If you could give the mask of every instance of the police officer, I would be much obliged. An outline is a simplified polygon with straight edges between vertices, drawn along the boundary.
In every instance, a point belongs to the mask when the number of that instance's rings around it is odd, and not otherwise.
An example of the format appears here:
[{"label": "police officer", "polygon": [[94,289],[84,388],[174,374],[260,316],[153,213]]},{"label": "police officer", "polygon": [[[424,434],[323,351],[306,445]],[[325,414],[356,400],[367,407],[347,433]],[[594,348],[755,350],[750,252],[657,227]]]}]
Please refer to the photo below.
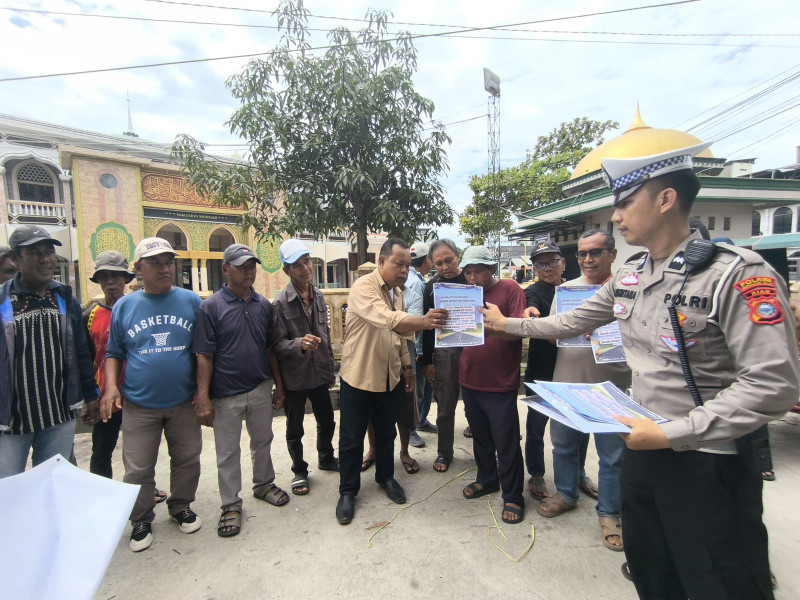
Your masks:
[{"label": "police officer", "polygon": [[[633,377],[632,398],[669,421],[659,424],[647,419],[618,418],[632,430],[623,436],[627,444],[621,479],[626,557],[640,598],[674,599],[772,598],[766,530],[762,522],[761,479],[747,435],[769,421],[780,417],[796,402],[799,376],[794,340],[795,323],[784,282],[758,254],[723,243],[703,267],[689,268],[686,246],[701,235],[688,227],[689,212],[701,184],[692,171],[692,158],[709,145],[703,144],[658,155],[629,159],[606,159],[601,163],[614,199],[613,221],[628,244],[643,246],[649,251],[633,256],[597,294],[573,311],[541,319],[506,319],[492,306],[484,311],[488,329],[536,338],[569,338],[617,319]],[[679,338],[684,337],[685,355],[696,384],[697,402],[693,401],[681,363]],[[669,307],[676,308],[673,328]]]}]

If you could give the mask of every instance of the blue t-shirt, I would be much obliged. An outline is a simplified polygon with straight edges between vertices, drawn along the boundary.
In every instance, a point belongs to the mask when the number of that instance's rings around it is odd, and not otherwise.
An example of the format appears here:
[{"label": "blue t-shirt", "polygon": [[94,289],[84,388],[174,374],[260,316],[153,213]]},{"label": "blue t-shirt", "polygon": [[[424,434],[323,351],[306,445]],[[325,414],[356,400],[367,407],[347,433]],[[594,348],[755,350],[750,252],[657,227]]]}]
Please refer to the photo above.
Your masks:
[{"label": "blue t-shirt", "polygon": [[191,400],[196,389],[195,360],[191,350],[193,332],[198,308],[202,302],[195,292],[174,287],[166,294],[155,295],[137,292],[124,296],[113,307],[107,353],[107,357],[127,361],[124,381],[121,392],[126,401],[130,401],[147,408],[161,409],[173,407]]}]

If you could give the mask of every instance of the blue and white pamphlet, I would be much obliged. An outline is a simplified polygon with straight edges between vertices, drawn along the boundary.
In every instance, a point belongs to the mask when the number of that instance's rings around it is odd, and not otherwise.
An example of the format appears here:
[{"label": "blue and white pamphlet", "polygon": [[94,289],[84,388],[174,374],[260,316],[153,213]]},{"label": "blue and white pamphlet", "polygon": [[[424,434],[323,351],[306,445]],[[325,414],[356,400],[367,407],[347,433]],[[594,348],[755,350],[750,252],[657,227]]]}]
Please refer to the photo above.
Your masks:
[{"label": "blue and white pamphlet", "polygon": [[448,311],[448,318],[443,328],[435,330],[435,348],[478,346],[484,344],[484,337],[483,316],[477,309],[483,306],[483,287],[477,286],[449,283],[433,283],[434,306]]},{"label": "blue and white pamphlet", "polygon": [[571,428],[587,433],[630,433],[630,428],[614,419],[614,415],[638,418],[648,418],[658,423],[663,423],[668,420],[637,403],[609,381],[601,383],[568,383],[537,381],[524,384],[536,394],[523,399],[528,406]]},{"label": "blue and white pamphlet", "polygon": [[[618,322],[615,320],[610,323],[599,328],[591,333],[590,340],[584,335],[573,338],[557,340],[557,347],[591,347],[596,364],[619,362],[625,362],[626,358],[622,343]],[[555,296],[555,306],[557,314],[570,311],[578,307],[586,300],[590,298],[600,289],[599,285],[587,285],[585,286],[557,286]]]}]

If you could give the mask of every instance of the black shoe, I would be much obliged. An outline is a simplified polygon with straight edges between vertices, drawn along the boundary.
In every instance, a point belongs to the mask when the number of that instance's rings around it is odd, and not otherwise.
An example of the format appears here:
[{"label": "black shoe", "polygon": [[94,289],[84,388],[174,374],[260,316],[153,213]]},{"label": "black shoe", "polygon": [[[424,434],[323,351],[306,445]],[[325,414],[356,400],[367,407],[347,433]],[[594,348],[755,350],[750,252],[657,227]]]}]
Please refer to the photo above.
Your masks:
[{"label": "black shoe", "polygon": [[345,493],[346,494],[341,494],[336,508],[336,517],[339,523],[343,525],[349,524],[352,520],[354,515],[354,509],[355,503],[353,494]]},{"label": "black shoe", "polygon": [[384,482],[380,483],[380,485],[385,491],[389,499],[398,504],[403,504],[407,502],[406,496],[403,489],[396,480],[392,478]]},{"label": "black shoe", "polygon": [[181,531],[188,534],[195,532],[201,528],[201,520],[197,515],[190,507],[186,506],[181,512],[171,516],[171,518],[177,522]]},{"label": "black shoe", "polygon": [[319,470],[339,471],[339,461],[337,457],[333,457],[329,459],[324,461],[319,461],[318,466]]},{"label": "black shoe", "polygon": [[151,546],[153,540],[151,523],[142,522],[134,525],[132,531],[129,544],[132,551],[137,552],[143,551]]}]

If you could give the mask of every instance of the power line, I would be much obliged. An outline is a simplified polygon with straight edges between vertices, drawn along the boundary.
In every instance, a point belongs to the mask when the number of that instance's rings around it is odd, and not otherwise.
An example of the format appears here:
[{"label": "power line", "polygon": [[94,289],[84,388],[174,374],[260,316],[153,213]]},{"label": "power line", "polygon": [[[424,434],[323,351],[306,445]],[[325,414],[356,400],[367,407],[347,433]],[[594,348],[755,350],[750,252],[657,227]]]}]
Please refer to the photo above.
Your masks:
[{"label": "power line", "polygon": [[[26,8],[0,6],[0,10],[47,15],[141,21],[148,22],[182,24],[227,27],[266,29],[279,29],[278,25],[272,25],[176,19],[87,13],[68,12]],[[527,29],[498,27],[493,30],[510,32],[582,35],[597,35],[647,37],[800,37],[800,33],[673,33],[651,32],[629,32],[578,30],[555,30]],[[465,26],[453,25],[437,25],[421,23],[396,23],[420,26],[433,26],[453,28],[462,28]],[[323,32],[330,32],[334,30],[321,28],[307,28],[308,31]],[[272,14],[276,11],[258,11]],[[519,39],[517,38],[496,38],[500,39]],[[391,32],[393,36],[400,32]],[[207,6],[205,5],[191,5],[195,6]],[[256,10],[254,9],[240,9],[244,10]],[[347,19],[358,21],[358,19]]]},{"label": "power line", "polygon": [[789,107],[774,114],[759,120],[744,127],[738,130],[721,137],[715,139],[714,141],[717,142],[732,136],[736,134],[777,116],[794,108],[800,106],[800,102]]},{"label": "power line", "polygon": [[[5,82],[48,78],[57,77],[158,67],[256,57],[256,56],[271,55],[281,52],[298,52],[302,49],[286,49],[277,50],[228,56],[165,62],[94,69],[57,73],[5,78],[0,78],[0,83]],[[622,13],[694,3],[702,0],[677,0],[677,1],[665,3],[575,15],[536,20],[497,26],[472,27],[448,32],[437,32],[426,34],[417,34],[409,35],[407,39],[420,39],[432,37],[448,37],[454,34],[493,30],[500,28],[589,17]],[[302,48],[303,51],[323,50],[338,47],[355,46],[373,43],[368,41],[364,42],[357,41],[346,44],[334,44],[314,47]]]},{"label": "power line", "polygon": [[762,146],[779,135],[786,132],[785,131],[789,128],[794,126],[800,123],[800,118],[799,118],[789,122],[781,124],[780,126],[773,130],[767,135],[749,144],[744,146],[729,154],[730,157],[735,157],[745,150],[749,149],[754,150]]}]

